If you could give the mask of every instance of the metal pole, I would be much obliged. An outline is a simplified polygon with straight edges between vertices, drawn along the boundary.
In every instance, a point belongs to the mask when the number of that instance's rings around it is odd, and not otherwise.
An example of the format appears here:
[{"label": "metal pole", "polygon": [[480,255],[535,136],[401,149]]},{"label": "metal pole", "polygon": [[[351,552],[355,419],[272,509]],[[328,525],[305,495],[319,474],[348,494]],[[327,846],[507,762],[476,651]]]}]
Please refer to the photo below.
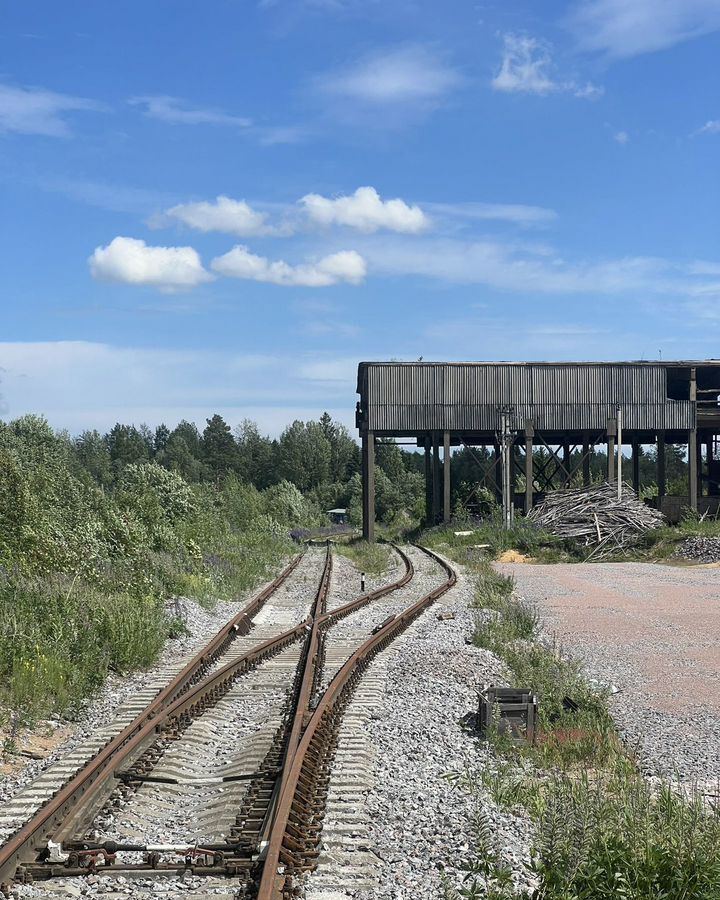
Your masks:
[{"label": "metal pole", "polygon": [[619,405],[616,412],[617,416],[617,493],[618,499],[622,499],[622,409]]}]

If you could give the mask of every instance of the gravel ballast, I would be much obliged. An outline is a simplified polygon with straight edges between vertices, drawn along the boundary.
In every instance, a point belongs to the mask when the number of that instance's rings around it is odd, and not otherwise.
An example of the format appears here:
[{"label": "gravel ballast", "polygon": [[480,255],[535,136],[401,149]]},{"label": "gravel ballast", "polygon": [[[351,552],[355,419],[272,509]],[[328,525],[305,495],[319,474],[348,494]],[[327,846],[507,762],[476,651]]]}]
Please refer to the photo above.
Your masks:
[{"label": "gravel ballast", "polygon": [[[364,900],[437,900],[443,896],[445,883],[459,887],[465,875],[461,864],[476,856],[476,818],[479,811],[494,834],[498,859],[511,867],[517,884],[527,884],[523,863],[529,856],[530,822],[496,806],[479,786],[478,770],[495,768],[498,761],[472,730],[471,721],[477,706],[477,693],[485,682],[506,683],[502,663],[491,653],[467,643],[473,629],[473,585],[458,566],[459,583],[424,613],[409,629],[371,664],[363,678],[384,680],[380,703],[373,708],[366,737],[371,749],[373,787],[367,791],[361,808],[366,824],[356,829],[353,849],[360,855],[369,851],[377,858],[375,885],[355,891],[346,886],[341,893],[327,889],[332,879],[327,869],[308,879],[307,900],[354,897]],[[417,560],[414,551],[412,559],[420,573],[415,592],[416,598],[438,584],[438,566],[427,560]],[[470,773],[480,792],[472,794],[454,785],[447,776],[452,773]],[[451,614],[455,617],[439,620],[438,614]]]}]

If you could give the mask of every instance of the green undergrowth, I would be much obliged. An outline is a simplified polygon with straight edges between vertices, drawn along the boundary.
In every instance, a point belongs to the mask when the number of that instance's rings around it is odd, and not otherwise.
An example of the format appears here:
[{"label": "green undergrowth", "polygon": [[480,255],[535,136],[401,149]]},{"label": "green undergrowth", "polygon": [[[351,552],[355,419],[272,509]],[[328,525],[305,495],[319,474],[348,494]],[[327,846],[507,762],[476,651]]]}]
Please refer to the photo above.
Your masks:
[{"label": "green undergrowth", "polygon": [[[488,737],[495,750],[495,765],[453,774],[448,778],[477,798],[475,859],[464,866],[466,880],[461,888],[446,887],[446,900],[485,898],[496,900],[596,900],[618,898],[629,900],[716,900],[720,895],[720,813],[696,790],[682,796],[668,784],[652,785],[638,773],[631,755],[620,741],[608,709],[607,695],[590,685],[577,663],[561,654],[556,647],[541,640],[536,610],[515,595],[513,579],[496,572],[488,562],[475,564],[477,578],[475,644],[495,653],[507,666],[509,683],[537,693],[539,705],[536,740],[533,746],[513,744],[497,727]],[[499,806],[529,815],[534,823],[534,836],[527,870],[537,887],[521,892],[516,889],[485,812],[488,796]]]},{"label": "green undergrowth", "polygon": [[[557,538],[521,518],[516,519],[512,527],[506,530],[500,518],[496,516],[478,523],[457,522],[450,525],[428,529],[422,532],[418,538],[423,545],[435,550],[460,563],[472,566],[476,561],[489,558],[496,558],[506,551],[515,550],[540,562],[574,561],[575,557]],[[469,532],[459,534],[455,532]]]},{"label": "green undergrowth", "polygon": [[343,542],[336,545],[337,552],[348,558],[360,572],[379,575],[386,571],[389,565],[390,547],[383,543],[370,543],[364,540],[353,540],[348,542]]}]

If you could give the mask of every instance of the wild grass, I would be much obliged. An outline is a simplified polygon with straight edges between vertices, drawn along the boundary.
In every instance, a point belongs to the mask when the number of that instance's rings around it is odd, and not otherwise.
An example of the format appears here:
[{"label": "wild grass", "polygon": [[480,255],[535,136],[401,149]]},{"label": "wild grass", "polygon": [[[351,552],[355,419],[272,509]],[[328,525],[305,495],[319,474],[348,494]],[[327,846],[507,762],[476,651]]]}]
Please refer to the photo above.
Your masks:
[{"label": "wild grass", "polygon": [[0,584],[0,702],[16,721],[29,721],[40,715],[72,713],[81,700],[96,690],[110,671],[123,672],[148,666],[156,657],[168,633],[168,626],[160,602],[152,597],[139,597],[120,592],[107,594],[79,581],[57,577],[50,579],[4,582]]},{"label": "wild grass", "polygon": [[369,574],[381,574],[387,570],[389,564],[390,550],[388,545],[381,543],[370,543],[364,540],[356,540],[348,542],[337,543],[337,552],[348,558],[359,571]]},{"label": "wild grass", "polygon": [[490,736],[496,753],[496,765],[473,772],[455,773],[450,779],[475,795],[480,812],[488,797],[499,806],[528,812],[537,825],[527,873],[537,884],[532,891],[516,891],[497,847],[490,841],[480,813],[476,828],[476,855],[464,868],[465,880],[460,888],[445,887],[446,900],[492,897],[496,900],[597,900],[617,898],[628,900],[713,900],[720,896],[720,808],[696,790],[686,797],[668,784],[654,785],[642,778],[618,736],[607,706],[607,696],[593,688],[583,676],[580,666],[537,638],[537,615],[512,593],[512,584],[486,566],[479,569],[476,603],[483,611],[474,640],[503,658],[513,684],[531,689],[540,697],[537,739],[533,747],[514,745],[501,735]]},{"label": "wild grass", "polygon": [[[558,561],[572,558],[560,540],[521,518],[516,519],[512,527],[506,530],[501,519],[496,515],[479,522],[459,523],[423,531],[419,539],[422,544],[443,553],[458,562],[471,565],[479,559],[496,558],[508,550],[515,550],[541,561]],[[455,534],[456,531],[466,531],[470,534]]]}]

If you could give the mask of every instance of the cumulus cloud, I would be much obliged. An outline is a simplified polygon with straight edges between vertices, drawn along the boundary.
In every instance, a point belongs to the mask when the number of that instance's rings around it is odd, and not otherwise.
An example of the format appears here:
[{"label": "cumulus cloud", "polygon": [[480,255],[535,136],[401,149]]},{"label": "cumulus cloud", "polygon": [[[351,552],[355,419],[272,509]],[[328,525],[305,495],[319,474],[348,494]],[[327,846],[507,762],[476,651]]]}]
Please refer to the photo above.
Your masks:
[{"label": "cumulus cloud", "polygon": [[168,292],[191,288],[214,278],[203,268],[198,252],[191,247],[175,247],[149,246],[142,240],[119,236],[104,247],[97,247],[88,261],[92,276],[97,279],[128,284],[154,286]]},{"label": "cumulus cloud", "polygon": [[181,100],[171,96],[157,95],[131,98],[128,102],[132,105],[141,107],[146,116],[171,124],[200,125],[221,125],[245,128],[252,125],[252,119],[229,114],[223,111],[210,108],[189,107]]},{"label": "cumulus cloud", "polygon": [[582,50],[604,52],[615,57],[629,57],[660,50],[720,29],[720,5],[717,0],[577,0],[565,23],[575,35]]},{"label": "cumulus cloud", "polygon": [[625,131],[619,131],[614,134],[613,138],[618,144],[624,145],[629,142],[629,134]]},{"label": "cumulus cloud", "polygon": [[64,118],[64,113],[76,111],[101,111],[105,108],[100,104],[91,100],[37,88],[0,85],[0,132],[10,132],[57,137],[69,137],[71,132]]},{"label": "cumulus cloud", "polygon": [[325,287],[344,282],[359,284],[364,280],[366,273],[365,259],[354,251],[341,251],[323,257],[315,262],[292,265],[282,260],[271,261],[264,257],[253,254],[245,246],[237,245],[231,251],[211,261],[213,270],[226,276],[285,286]]},{"label": "cumulus cloud", "polygon": [[159,227],[175,222],[179,222],[197,230],[205,232],[215,231],[240,236],[253,236],[275,234],[277,230],[267,224],[267,215],[257,211],[243,200],[236,200],[220,194],[214,202],[202,201],[176,205],[150,221],[152,226]]},{"label": "cumulus cloud", "polygon": [[351,227],[367,233],[371,233],[381,229],[407,233],[417,233],[427,228],[430,223],[429,219],[419,206],[410,206],[400,199],[382,200],[377,191],[371,186],[357,188],[354,194],[330,199],[314,193],[305,195],[300,201],[311,222],[324,226],[339,225]]},{"label": "cumulus cloud", "polygon": [[573,80],[556,80],[553,76],[553,62],[549,45],[531,36],[508,33],[503,37],[503,54],[500,69],[492,81],[493,88],[498,91],[518,93],[528,93],[543,96],[552,93],[571,93],[578,98],[593,98],[603,93],[602,89],[590,83],[580,84]]},{"label": "cumulus cloud", "polygon": [[413,45],[378,52],[364,57],[346,69],[329,73],[318,81],[318,86],[323,92],[368,104],[390,104],[437,101],[461,84],[463,80],[459,73],[446,64],[437,54],[422,46]]}]

